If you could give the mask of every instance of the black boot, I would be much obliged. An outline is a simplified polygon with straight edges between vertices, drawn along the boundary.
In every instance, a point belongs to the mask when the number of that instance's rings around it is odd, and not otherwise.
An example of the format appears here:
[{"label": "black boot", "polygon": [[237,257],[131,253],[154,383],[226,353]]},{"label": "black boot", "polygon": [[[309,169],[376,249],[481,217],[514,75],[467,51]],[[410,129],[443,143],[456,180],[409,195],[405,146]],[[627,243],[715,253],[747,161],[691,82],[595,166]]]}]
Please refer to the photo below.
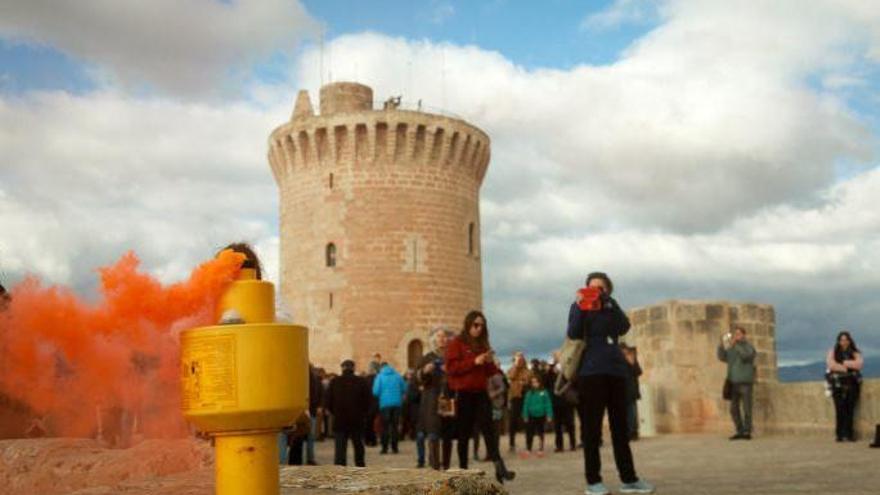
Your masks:
[{"label": "black boot", "polygon": [[511,481],[515,478],[516,474],[514,471],[508,471],[504,463],[503,459],[499,458],[498,460],[494,461],[496,479],[499,483],[503,484],[505,480]]}]

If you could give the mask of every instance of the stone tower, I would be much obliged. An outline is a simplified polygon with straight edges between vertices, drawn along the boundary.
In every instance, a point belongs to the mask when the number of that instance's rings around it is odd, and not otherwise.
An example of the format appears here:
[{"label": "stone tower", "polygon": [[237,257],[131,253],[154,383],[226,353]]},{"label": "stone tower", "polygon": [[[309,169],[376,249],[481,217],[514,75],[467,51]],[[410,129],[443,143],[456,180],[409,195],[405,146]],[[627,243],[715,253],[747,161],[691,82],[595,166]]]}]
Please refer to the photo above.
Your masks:
[{"label": "stone tower", "polygon": [[268,158],[280,192],[280,293],[297,322],[310,327],[310,359],[317,365],[336,371],[341,359],[354,358],[361,371],[375,352],[401,370],[427,350],[426,336],[430,329],[441,324],[458,330],[468,310],[482,307],[479,192],[490,158],[490,140],[485,132],[457,118],[400,109],[398,101],[388,100],[382,110],[374,110],[372,88],[357,83],[337,82],[320,88],[320,114],[315,114],[307,91],[299,91],[291,120],[275,129],[270,136]]}]

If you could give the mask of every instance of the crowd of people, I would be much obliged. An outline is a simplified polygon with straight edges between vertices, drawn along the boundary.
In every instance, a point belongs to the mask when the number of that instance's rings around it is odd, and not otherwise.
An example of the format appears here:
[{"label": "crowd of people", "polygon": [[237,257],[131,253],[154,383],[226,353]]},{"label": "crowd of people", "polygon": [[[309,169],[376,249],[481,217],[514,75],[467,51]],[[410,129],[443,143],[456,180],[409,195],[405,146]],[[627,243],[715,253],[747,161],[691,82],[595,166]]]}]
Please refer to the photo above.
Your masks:
[{"label": "crowd of people", "polygon": [[[495,478],[501,483],[515,479],[515,473],[507,469],[499,444],[500,435],[507,432],[510,453],[525,459],[545,456],[545,434],[554,433],[555,452],[565,452],[567,438],[569,450],[584,447],[586,478],[594,493],[602,493],[598,454],[601,441],[601,424],[606,408],[609,412],[612,442],[625,493],[650,493],[654,488],[636,476],[629,442],[638,438],[636,407],[640,370],[636,350],[617,340],[629,329],[629,321],[612,297],[612,281],[603,274],[592,274],[586,284],[605,292],[599,311],[581,312],[577,301],[572,307],[567,337],[588,341],[578,373],[578,394],[559,394],[556,386],[562,367],[558,351],[550,360],[527,359],[523,352],[516,352],[506,374],[490,344],[487,318],[479,310],[466,314],[461,331],[437,327],[429,335],[431,350],[412,368],[401,374],[377,352],[365,370],[358,371],[353,360],[343,360],[339,374],[310,366],[310,419],[285,434],[289,464],[315,464],[313,442],[332,436],[335,441],[334,463],[342,466],[348,463],[348,444],[352,446],[355,466],[366,465],[365,447],[379,447],[379,455],[398,455],[400,441],[408,438],[416,442],[416,466],[444,470],[452,467],[453,453],[457,454],[457,467],[468,469],[473,445],[473,459],[494,463]],[[525,438],[524,450],[517,451],[517,439],[522,432]],[[580,417],[581,434],[576,436],[575,417]],[[480,458],[481,439],[486,457]]]}]

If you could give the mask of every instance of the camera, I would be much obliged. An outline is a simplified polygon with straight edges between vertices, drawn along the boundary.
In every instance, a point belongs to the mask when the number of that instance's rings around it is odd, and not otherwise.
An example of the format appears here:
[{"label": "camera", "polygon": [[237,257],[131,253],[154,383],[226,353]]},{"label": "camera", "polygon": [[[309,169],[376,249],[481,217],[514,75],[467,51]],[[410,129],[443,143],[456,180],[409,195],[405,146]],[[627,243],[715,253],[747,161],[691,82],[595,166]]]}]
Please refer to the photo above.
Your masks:
[{"label": "camera", "polygon": [[581,299],[579,303],[579,309],[586,311],[597,311],[601,309],[603,305],[603,299],[604,293],[601,289],[593,287],[586,287],[578,290],[578,292],[581,296]]}]

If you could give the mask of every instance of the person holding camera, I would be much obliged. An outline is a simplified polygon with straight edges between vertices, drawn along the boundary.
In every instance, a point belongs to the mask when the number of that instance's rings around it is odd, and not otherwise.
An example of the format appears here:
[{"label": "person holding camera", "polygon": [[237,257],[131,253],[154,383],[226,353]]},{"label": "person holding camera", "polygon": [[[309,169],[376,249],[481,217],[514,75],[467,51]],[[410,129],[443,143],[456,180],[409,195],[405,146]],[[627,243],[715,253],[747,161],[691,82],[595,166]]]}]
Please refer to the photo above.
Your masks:
[{"label": "person holding camera", "polygon": [[828,373],[828,379],[830,383],[836,412],[836,438],[837,442],[848,441],[855,442],[855,436],[853,424],[856,405],[859,398],[862,379],[861,372],[863,365],[863,357],[848,331],[841,331],[837,337],[835,346],[828,351],[826,358]]},{"label": "person holding camera", "polygon": [[722,340],[717,349],[717,358],[727,364],[727,379],[730,384],[730,413],[737,432],[729,440],[751,440],[752,422],[753,388],[755,377],[755,364],[756,350],[746,339],[746,331],[741,327],[737,326],[732,334],[726,334],[722,336]]},{"label": "person holding camera", "polygon": [[507,470],[504,462],[499,453],[499,443],[492,424],[492,407],[487,389],[489,379],[500,372],[494,361],[494,352],[490,346],[486,317],[480,312],[475,310],[467,313],[461,333],[448,344],[446,352],[446,362],[448,386],[455,394],[457,402],[455,409],[458,441],[459,468],[468,469],[468,442],[476,425],[483,434],[488,456],[494,462],[496,478],[499,483],[514,479],[515,473]]},{"label": "person holding camera", "polygon": [[607,408],[616,465],[622,484],[621,493],[653,493],[654,487],[636,475],[630,442],[627,420],[627,381],[630,371],[617,340],[629,330],[630,322],[618,303],[612,297],[613,283],[606,273],[596,272],[589,274],[586,280],[587,287],[578,291],[575,302],[570,307],[567,334],[570,339],[582,339],[586,343],[577,377],[580,416],[583,430],[585,473],[588,485],[585,494],[590,495],[604,495],[610,493],[607,487],[602,483],[600,455],[599,451],[603,418]]}]

